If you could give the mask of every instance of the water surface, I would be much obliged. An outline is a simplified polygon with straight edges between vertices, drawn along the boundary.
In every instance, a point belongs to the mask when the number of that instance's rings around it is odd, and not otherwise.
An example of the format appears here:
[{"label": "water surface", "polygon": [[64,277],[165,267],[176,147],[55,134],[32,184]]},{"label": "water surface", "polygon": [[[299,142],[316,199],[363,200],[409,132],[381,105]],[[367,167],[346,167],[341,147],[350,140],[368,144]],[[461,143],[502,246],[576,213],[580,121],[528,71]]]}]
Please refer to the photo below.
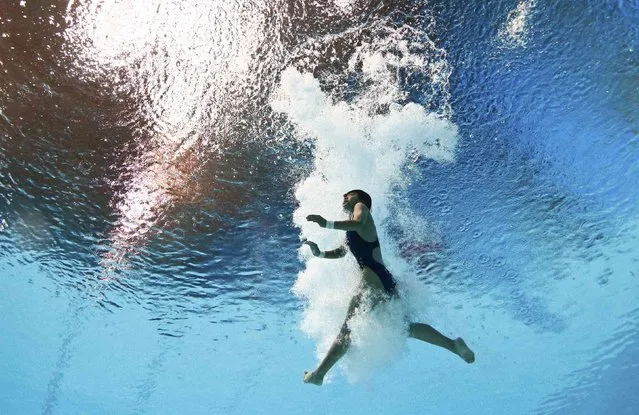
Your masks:
[{"label": "water surface", "polygon": [[[83,0],[43,3],[27,0],[0,4],[0,236],[1,318],[0,410],[4,413],[399,413],[636,413],[639,403],[633,392],[638,383],[637,270],[639,139],[639,6],[635,1],[593,2],[495,1],[491,2],[355,1],[151,2]],[[311,227],[302,219],[310,212],[339,220],[341,193],[360,186],[371,192],[385,258],[404,291],[402,306],[412,318],[428,321],[449,336],[462,335],[478,354],[471,367],[443,351],[412,341],[389,339],[373,327],[321,389],[302,384],[301,374],[316,364],[337,331],[357,280],[351,262],[315,261],[298,243],[307,236],[327,247],[341,242],[342,235]]]}]

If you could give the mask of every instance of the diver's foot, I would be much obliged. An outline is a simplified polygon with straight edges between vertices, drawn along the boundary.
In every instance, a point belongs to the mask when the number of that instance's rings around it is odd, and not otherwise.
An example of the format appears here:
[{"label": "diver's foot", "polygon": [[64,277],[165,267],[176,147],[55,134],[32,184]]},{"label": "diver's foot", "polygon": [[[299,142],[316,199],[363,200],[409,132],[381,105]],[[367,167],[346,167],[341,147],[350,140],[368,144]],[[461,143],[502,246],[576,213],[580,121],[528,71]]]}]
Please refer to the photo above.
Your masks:
[{"label": "diver's foot", "polygon": [[475,357],[474,353],[466,344],[462,338],[457,338],[454,342],[454,352],[458,355],[468,363],[472,363],[475,361]]},{"label": "diver's foot", "polygon": [[323,384],[323,377],[318,376],[315,371],[305,371],[304,373],[304,377],[303,381],[306,383],[310,383],[312,384],[319,385],[318,386]]}]

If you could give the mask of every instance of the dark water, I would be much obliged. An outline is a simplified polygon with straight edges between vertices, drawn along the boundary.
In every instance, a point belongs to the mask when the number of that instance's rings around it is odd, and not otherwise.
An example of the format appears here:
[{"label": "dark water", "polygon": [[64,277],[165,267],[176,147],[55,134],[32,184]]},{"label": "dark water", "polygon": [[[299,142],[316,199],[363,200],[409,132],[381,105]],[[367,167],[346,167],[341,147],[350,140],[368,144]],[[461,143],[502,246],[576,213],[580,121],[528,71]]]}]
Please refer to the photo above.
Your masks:
[{"label": "dark water", "polygon": [[[489,362],[460,385],[476,385],[473,379],[493,379],[452,407],[453,389],[428,389],[441,397],[432,404],[443,413],[465,413],[503,387],[513,391],[488,405],[492,412],[593,413],[593,409],[633,414],[638,402],[614,385],[633,383],[632,356],[636,355],[637,223],[639,156],[639,6],[636,1],[600,2],[501,1],[497,2],[343,1],[168,2],[32,1],[0,2],[0,276],[47,289],[33,304],[60,304],[65,320],[41,324],[60,327],[60,334],[44,346],[58,352],[33,383],[42,413],[73,412],[63,396],[73,371],[106,372],[105,367],[71,363],[94,350],[80,339],[101,323],[120,326],[133,340],[140,318],[152,322],[152,335],[184,343],[149,342],[155,351],[144,372],[130,370],[139,391],[112,411],[141,413],[163,407],[161,396],[178,406],[179,398],[160,391],[191,387],[182,379],[163,389],[164,368],[187,364],[173,355],[206,330],[193,321],[241,327],[246,341],[257,331],[263,345],[206,362],[213,365],[276,352],[310,357],[312,346],[300,351],[298,325],[318,323],[302,313],[325,298],[316,292],[290,290],[317,268],[299,250],[300,212],[330,210],[332,194],[296,194],[309,177],[324,177],[335,193],[370,177],[391,177],[394,181],[375,195],[390,261],[406,284],[425,285],[436,300],[438,320],[470,337]],[[369,119],[389,117],[396,108],[414,104],[457,127],[454,162],[442,162],[425,151],[411,150],[391,173],[370,167],[369,158],[355,156],[345,161],[319,150],[343,141],[336,127],[332,136],[304,129],[305,119],[274,109],[273,100],[281,91],[281,75],[288,67],[314,76],[327,100],[358,111],[363,132]],[[210,397],[228,412],[258,409],[240,404],[246,379],[226,372],[231,392]],[[403,385],[387,383],[403,403],[414,391],[420,376],[411,374]],[[6,390],[18,390],[20,365],[7,366]],[[498,362],[516,378],[528,379],[530,387],[506,381],[495,370]],[[571,357],[542,348],[565,340]],[[367,146],[394,149],[401,140],[387,138]],[[495,344],[518,349],[529,358],[515,359]],[[249,384],[257,395],[266,394],[269,388],[255,379]],[[239,346],[215,332],[220,349]],[[616,402],[586,397],[599,388]],[[402,404],[379,407],[382,413],[401,413]],[[267,363],[254,363],[260,372],[279,372]],[[374,400],[375,391],[359,391],[357,397]],[[345,171],[345,179],[331,180],[333,170]],[[2,347],[10,355],[18,348],[9,342]],[[348,397],[331,395],[347,409]],[[326,116],[326,128],[339,121]],[[214,374],[201,382],[214,385]],[[602,333],[588,336],[594,326]]]},{"label": "dark water", "polygon": [[[218,289],[236,291],[235,276],[243,272],[282,281],[279,287],[264,297],[289,302],[288,287],[299,266],[294,253],[297,238],[289,217],[295,207],[292,188],[309,171],[312,146],[291,138],[292,129],[282,116],[274,114],[267,103],[283,68],[291,65],[317,75],[333,96],[349,98],[360,81],[346,63],[356,47],[389,31],[413,31],[412,35],[425,37],[433,17],[425,5],[360,2],[346,11],[334,4],[285,2],[243,5],[212,4],[208,5],[158,4],[156,9],[128,4],[9,2],[2,4],[3,39],[2,122],[2,219],[8,224],[3,239],[3,252],[28,255],[51,268],[51,276],[64,285],[84,285],[133,268],[136,281],[163,276],[202,288],[218,298]],[[397,74],[410,91],[406,99],[416,99],[435,109],[442,93],[418,73]],[[130,281],[118,288],[139,295],[148,285],[129,287]],[[142,33],[117,24],[136,22],[147,26]],[[233,72],[240,59],[245,67],[226,79],[223,71]],[[240,289],[238,296],[262,297]],[[215,33],[217,28],[233,28],[230,33]],[[412,40],[425,54],[430,48]],[[199,15],[193,24],[186,16]],[[226,49],[220,47],[222,41],[232,45]],[[130,12],[131,22],[122,22]]]},{"label": "dark water", "polygon": [[[261,253],[275,236],[285,242],[291,231],[285,216],[291,212],[290,183],[303,171],[304,153],[295,149],[295,143],[273,136],[273,121],[224,113],[219,115],[205,109],[231,105],[231,98],[201,97],[205,121],[198,123],[197,131],[183,131],[186,136],[197,136],[188,147],[183,145],[189,137],[160,137],[153,131],[156,126],[144,116],[144,93],[157,93],[135,83],[135,69],[84,66],[77,56],[78,50],[88,45],[77,45],[68,33],[73,26],[74,6],[62,3],[46,5],[29,2],[24,6],[3,3],[2,156],[2,216],[12,236],[3,235],[4,253],[28,252],[30,256],[53,267],[51,274],[62,284],[74,285],[105,277],[105,270],[146,269],[148,279],[160,273],[197,285],[220,284],[220,290],[236,290],[228,277],[236,275],[242,261],[262,272],[267,264]],[[253,94],[245,90],[235,91],[241,103],[263,104],[269,89]],[[271,271],[295,273],[296,264]],[[251,114],[253,110],[242,105],[236,106]]]}]

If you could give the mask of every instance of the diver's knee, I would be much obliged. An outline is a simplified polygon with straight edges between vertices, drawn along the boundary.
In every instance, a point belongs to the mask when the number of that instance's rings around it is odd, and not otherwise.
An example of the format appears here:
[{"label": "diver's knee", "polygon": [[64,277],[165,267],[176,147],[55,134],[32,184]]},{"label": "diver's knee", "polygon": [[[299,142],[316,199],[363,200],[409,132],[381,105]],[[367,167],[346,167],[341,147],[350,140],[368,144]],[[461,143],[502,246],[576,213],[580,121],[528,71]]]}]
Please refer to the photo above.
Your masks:
[{"label": "diver's knee", "polygon": [[339,344],[346,345],[350,344],[351,336],[351,331],[345,323],[342,327],[339,334],[337,338],[337,341]]}]

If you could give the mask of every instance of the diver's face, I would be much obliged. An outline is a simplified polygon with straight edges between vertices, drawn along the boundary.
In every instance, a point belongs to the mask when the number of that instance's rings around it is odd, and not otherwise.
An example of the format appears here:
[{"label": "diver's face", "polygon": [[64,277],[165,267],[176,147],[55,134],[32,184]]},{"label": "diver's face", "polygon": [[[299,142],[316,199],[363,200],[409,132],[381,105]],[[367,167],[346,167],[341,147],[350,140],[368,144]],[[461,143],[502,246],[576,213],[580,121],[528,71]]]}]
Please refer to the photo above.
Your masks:
[{"label": "diver's face", "polygon": [[345,210],[349,211],[353,211],[355,204],[359,202],[359,198],[357,194],[355,193],[347,193],[343,195],[343,200],[342,205],[344,209]]}]

